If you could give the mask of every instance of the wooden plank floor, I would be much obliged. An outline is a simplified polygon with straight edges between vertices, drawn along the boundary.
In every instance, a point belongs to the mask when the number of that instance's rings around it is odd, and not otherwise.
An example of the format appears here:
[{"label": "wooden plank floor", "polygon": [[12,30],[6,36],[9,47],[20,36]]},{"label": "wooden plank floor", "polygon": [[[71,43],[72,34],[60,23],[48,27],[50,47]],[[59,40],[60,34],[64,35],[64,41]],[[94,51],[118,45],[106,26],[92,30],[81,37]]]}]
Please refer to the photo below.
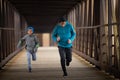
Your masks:
[{"label": "wooden plank floor", "polygon": [[68,76],[67,77],[63,77],[63,76],[60,64],[60,60],[58,51],[56,47],[40,47],[37,53],[37,61],[33,61],[32,64],[33,70],[32,68],[32,73],[29,73],[27,70],[27,64],[25,50],[22,51],[11,60],[6,65],[3,70],[0,71],[0,80],[115,80],[107,74],[94,68],[95,67],[91,65],[83,59],[73,53],[73,60],[70,66],[68,67],[67,68],[68,72]]}]

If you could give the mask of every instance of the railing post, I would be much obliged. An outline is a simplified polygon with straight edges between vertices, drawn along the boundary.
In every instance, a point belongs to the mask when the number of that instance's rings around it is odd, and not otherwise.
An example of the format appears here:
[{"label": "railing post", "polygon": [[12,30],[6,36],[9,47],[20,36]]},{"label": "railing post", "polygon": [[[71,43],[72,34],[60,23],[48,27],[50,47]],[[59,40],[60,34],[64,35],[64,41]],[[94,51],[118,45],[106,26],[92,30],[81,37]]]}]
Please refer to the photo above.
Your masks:
[{"label": "railing post", "polygon": [[[119,47],[119,48],[118,57],[117,55],[118,59],[118,69],[120,72],[120,24],[117,25],[118,35]],[[120,4],[119,6],[120,0],[116,0],[116,18],[118,23],[120,23]],[[120,76],[120,73],[119,74]]]},{"label": "railing post", "polygon": [[[107,56],[107,51],[108,47],[107,49],[107,44],[106,40],[107,36],[105,32],[105,27],[100,27],[100,57],[99,55],[100,68],[104,70],[106,69],[105,65],[107,64],[107,59],[106,61],[107,57],[106,54]],[[104,18],[108,17],[104,14],[106,12],[105,3],[106,0],[100,0],[100,23],[101,25],[105,24],[105,20],[107,20]]]},{"label": "railing post", "polygon": [[[112,25],[108,25],[108,63],[109,67],[112,67]],[[111,0],[108,0],[108,24],[111,24],[112,22],[112,13]],[[110,69],[109,70],[108,68],[109,72],[111,72]]]},{"label": "railing post", "polygon": [[1,42],[2,34],[2,30],[0,30],[0,63],[2,60],[2,40]]}]

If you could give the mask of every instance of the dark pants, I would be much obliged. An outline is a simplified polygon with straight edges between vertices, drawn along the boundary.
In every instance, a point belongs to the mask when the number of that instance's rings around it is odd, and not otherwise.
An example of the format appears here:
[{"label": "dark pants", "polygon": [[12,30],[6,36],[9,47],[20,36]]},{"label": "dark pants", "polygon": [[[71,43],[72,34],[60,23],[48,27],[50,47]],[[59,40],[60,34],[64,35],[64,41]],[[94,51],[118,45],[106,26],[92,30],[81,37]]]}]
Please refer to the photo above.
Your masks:
[{"label": "dark pants", "polygon": [[68,48],[66,48],[58,46],[59,50],[60,58],[61,62],[61,66],[64,73],[67,72],[66,69],[66,64],[65,66],[66,62],[71,62],[72,60],[72,47]]}]

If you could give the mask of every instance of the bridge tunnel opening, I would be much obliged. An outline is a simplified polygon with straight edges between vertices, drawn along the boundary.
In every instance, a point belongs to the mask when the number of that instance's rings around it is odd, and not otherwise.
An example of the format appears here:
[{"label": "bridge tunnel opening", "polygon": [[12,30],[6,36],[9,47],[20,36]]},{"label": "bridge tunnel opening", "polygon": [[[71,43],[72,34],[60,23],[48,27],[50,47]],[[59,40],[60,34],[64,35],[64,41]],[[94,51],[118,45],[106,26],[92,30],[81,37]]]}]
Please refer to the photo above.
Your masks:
[{"label": "bridge tunnel opening", "polygon": [[31,25],[35,27],[35,33],[38,37],[40,42],[40,46],[50,46],[57,45],[52,42],[51,37],[51,33],[53,29],[56,24],[59,17],[66,17],[71,24],[75,27],[77,35],[73,45],[74,52],[75,52],[94,65],[98,66],[105,71],[110,72],[108,73],[113,74],[117,77],[119,77],[120,73],[120,23],[119,25],[120,19],[120,4],[119,6],[120,1],[118,0],[56,0],[42,0],[44,1],[38,0],[0,0],[0,68],[6,64],[11,58],[19,52],[16,48],[16,46],[20,38],[24,36],[27,32],[25,30],[27,26]]}]

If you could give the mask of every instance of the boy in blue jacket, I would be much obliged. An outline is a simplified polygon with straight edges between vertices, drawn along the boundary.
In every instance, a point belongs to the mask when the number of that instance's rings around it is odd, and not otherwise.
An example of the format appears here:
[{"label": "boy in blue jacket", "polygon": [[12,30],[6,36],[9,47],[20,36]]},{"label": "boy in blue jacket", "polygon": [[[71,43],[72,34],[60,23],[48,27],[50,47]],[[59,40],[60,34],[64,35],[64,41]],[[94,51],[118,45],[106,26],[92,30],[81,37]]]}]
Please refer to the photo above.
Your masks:
[{"label": "boy in blue jacket", "polygon": [[76,34],[73,26],[67,21],[66,20],[65,18],[61,18],[60,17],[59,22],[55,27],[52,33],[52,37],[53,41],[58,43],[58,47],[61,61],[61,65],[63,72],[63,76],[67,76],[67,73],[66,66],[70,66],[69,65],[72,60],[72,42],[74,41]]},{"label": "boy in blue jacket", "polygon": [[28,65],[28,69],[30,73],[32,69],[31,66],[31,57],[32,55],[32,60],[35,61],[36,59],[36,52],[39,46],[39,42],[37,38],[33,33],[34,32],[34,28],[32,27],[28,27],[27,29],[27,33],[19,42],[17,46],[17,48],[20,48],[22,43],[25,41],[25,43],[26,47],[25,45],[27,55]]}]

